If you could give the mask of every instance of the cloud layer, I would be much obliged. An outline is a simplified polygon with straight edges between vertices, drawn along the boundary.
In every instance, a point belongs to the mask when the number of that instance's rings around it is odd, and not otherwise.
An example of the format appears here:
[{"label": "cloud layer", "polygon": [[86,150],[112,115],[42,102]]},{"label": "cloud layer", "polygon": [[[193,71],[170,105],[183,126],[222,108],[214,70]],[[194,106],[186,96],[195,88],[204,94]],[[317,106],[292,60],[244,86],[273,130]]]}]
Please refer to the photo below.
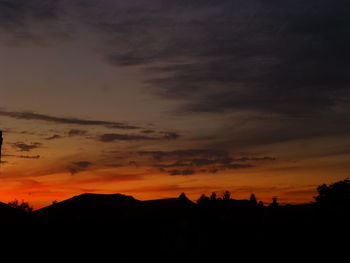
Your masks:
[{"label": "cloud layer", "polygon": [[[213,113],[220,114],[241,113],[272,117],[269,124],[270,130],[263,134],[261,140],[274,141],[274,137],[281,141],[297,137],[306,139],[310,134],[329,135],[350,132],[349,117],[350,108],[349,69],[350,20],[347,1],[317,0],[306,1],[298,0],[274,1],[246,0],[199,1],[191,0],[163,1],[159,0],[139,1],[83,1],[79,0],[65,1],[14,0],[10,1],[2,0],[0,4],[0,30],[6,32],[4,37],[22,44],[47,42],[51,43],[60,39],[72,40],[82,28],[94,36],[99,53],[106,63],[114,67],[141,66],[148,71],[147,90],[159,98],[181,102],[175,112],[184,114]],[[120,129],[131,130],[139,127],[123,123],[58,117],[26,112],[11,112],[1,111],[0,115],[21,119],[38,120],[77,125],[94,125]],[[298,129],[292,135],[281,120]],[[145,135],[152,130],[146,129]]]},{"label": "cloud layer", "polygon": [[[77,0],[69,1],[56,1],[20,0],[6,1],[2,0],[0,4],[1,29],[23,40],[36,38],[31,32],[39,25],[43,25],[39,35],[54,38],[49,32],[76,30],[83,24],[100,37],[101,48],[108,64],[121,66],[144,65],[166,77],[150,77],[149,82],[154,92],[160,96],[171,99],[182,99],[186,102],[183,110],[194,112],[217,112],[242,110],[298,116],[321,113],[331,111],[334,107],[348,105],[349,99],[349,48],[350,34],[348,30],[350,19],[347,14],[348,4],[345,0],[335,2],[330,0],[304,1],[276,1],[270,0],[262,2],[257,0],[211,1],[173,1],[169,2],[156,0],[146,1],[131,1],[127,5],[120,1],[105,1],[96,3]],[[19,118],[40,119],[56,122],[74,123],[82,125],[103,125],[125,129],[137,128],[126,124],[53,117],[43,115],[26,113],[4,113]],[[71,20],[70,16],[74,11],[78,21]],[[155,66],[160,62],[164,66]]]},{"label": "cloud layer", "polygon": [[192,175],[198,173],[209,173],[214,174],[221,171],[249,168],[254,167],[256,162],[263,162],[276,161],[276,158],[267,156],[263,157],[249,157],[243,156],[234,158],[231,153],[227,151],[222,151],[211,149],[185,149],[187,150],[165,151],[139,151],[138,154],[144,158],[150,158],[148,164],[162,171],[164,171],[173,176],[181,175],[186,176]]},{"label": "cloud layer", "polygon": [[[17,119],[28,120],[33,120],[49,122],[60,124],[68,124],[86,126],[100,126],[112,129],[119,129],[128,130],[139,129],[139,127],[126,124],[126,123],[113,122],[97,120],[91,120],[76,118],[70,118],[60,117],[49,115],[35,113],[29,112],[20,112],[8,111],[0,110],[0,116],[8,117]],[[69,135],[77,135],[77,133],[83,133],[79,130],[71,130]]]},{"label": "cloud layer", "polygon": [[38,142],[28,144],[26,143],[20,142],[16,142],[12,144],[13,147],[19,151],[24,152],[28,152],[35,149],[39,148],[43,145],[42,144]]}]

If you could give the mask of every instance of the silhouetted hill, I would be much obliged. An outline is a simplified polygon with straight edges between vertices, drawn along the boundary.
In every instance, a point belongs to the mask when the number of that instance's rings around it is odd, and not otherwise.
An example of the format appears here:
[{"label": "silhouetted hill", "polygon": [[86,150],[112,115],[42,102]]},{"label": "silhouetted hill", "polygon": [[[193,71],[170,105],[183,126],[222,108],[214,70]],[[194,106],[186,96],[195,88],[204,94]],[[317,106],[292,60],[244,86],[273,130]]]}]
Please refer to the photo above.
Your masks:
[{"label": "silhouetted hill", "polygon": [[196,205],[183,194],[180,195],[180,196],[176,198],[172,198],[162,199],[152,200],[142,201],[142,205],[144,209],[149,210],[149,212],[156,213],[170,213],[174,214],[178,213],[189,212],[194,209],[195,209]]},{"label": "silhouetted hill", "polygon": [[4,203],[0,202],[0,221],[10,221],[20,219],[24,216],[24,214],[23,212],[12,207]]},{"label": "silhouetted hill", "polygon": [[[309,252],[311,245],[325,251],[332,246],[341,247],[348,244],[347,239],[350,234],[348,225],[350,221],[350,208],[348,200],[350,181],[346,180],[335,189],[333,185],[320,187],[322,199],[313,203],[300,205],[280,205],[275,197],[270,205],[259,204],[254,197],[247,200],[236,200],[231,198],[228,192],[221,198],[201,196],[197,203],[191,202],[184,193],[175,198],[141,201],[123,194],[82,194],[51,205],[33,212],[24,214],[20,211],[0,203],[0,214],[8,215],[12,224],[5,224],[8,235],[3,240],[21,240],[31,245],[34,236],[39,241],[38,245],[33,243],[33,247],[45,248],[53,254],[72,255],[80,256],[95,252],[101,255],[123,262],[133,262],[148,259],[170,262],[189,261],[197,262],[210,260],[215,262],[221,259],[231,259],[238,256],[254,256],[256,251],[269,251],[269,256],[279,252],[290,253],[290,249]],[[336,194],[341,190],[342,195]]]},{"label": "silhouetted hill", "polygon": [[113,220],[120,219],[128,216],[128,213],[140,206],[140,201],[137,200],[130,196],[119,194],[97,194],[85,193],[60,202],[56,203],[33,212],[33,216],[37,218],[44,219],[67,220],[104,220],[102,219]]},{"label": "silhouetted hill", "polygon": [[113,256],[117,261],[130,262],[137,260],[158,258],[171,262],[188,261],[190,257],[194,262],[201,260],[224,258],[231,258],[231,253],[249,255],[249,250],[255,251],[261,249],[267,252],[271,245],[276,250],[282,250],[289,247],[308,247],[312,244],[322,247],[336,244],[340,247],[342,238],[350,234],[347,226],[350,218],[348,206],[336,207],[323,206],[316,203],[301,205],[281,205],[263,206],[249,200],[219,199],[212,200],[206,199],[200,203],[193,203],[183,194],[176,198],[141,201],[130,196],[119,194],[82,194],[29,213],[22,217],[23,213],[7,205],[0,203],[0,215],[8,215],[8,218],[15,218],[12,225],[6,224],[8,232],[6,240],[20,238],[30,245],[34,236],[39,243],[32,246],[43,247],[55,254],[69,255],[73,253],[77,256],[86,255],[95,251],[102,255]]},{"label": "silhouetted hill", "polygon": [[160,255],[174,254],[177,250],[182,251],[186,254],[196,237],[196,219],[197,206],[183,194],[176,198],[172,198],[143,201],[137,200],[130,196],[119,194],[106,195],[102,194],[82,194],[66,200],[56,203],[33,212],[31,216],[30,228],[28,236],[34,235],[39,236],[45,247],[47,240],[59,247],[58,240],[64,240],[65,246],[70,247],[83,247],[91,251],[97,250],[110,251],[116,251],[116,257],[122,259],[139,258],[156,251]]},{"label": "silhouetted hill", "polygon": [[176,198],[161,199],[144,201],[137,200],[130,196],[119,194],[97,194],[85,193],[40,209],[33,212],[32,215],[33,219],[45,220],[76,221],[101,221],[124,220],[138,220],[142,217],[145,221],[148,218],[176,217],[186,213],[192,213],[196,205],[183,194]]}]

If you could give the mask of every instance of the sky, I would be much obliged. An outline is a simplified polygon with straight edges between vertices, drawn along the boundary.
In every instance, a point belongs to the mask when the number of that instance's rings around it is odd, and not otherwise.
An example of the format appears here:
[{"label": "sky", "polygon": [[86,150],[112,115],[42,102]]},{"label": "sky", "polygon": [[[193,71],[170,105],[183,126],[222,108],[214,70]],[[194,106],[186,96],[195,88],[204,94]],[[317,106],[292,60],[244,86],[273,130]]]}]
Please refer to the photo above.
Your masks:
[{"label": "sky", "polygon": [[202,194],[221,193],[228,189],[234,199],[246,199],[253,193],[267,204],[276,195],[281,203],[303,203],[313,201],[318,185],[348,178],[350,165],[350,64],[350,16],[350,4],[345,0],[265,0],[98,0],[0,0],[0,129],[4,131],[0,175],[0,201],[25,200],[37,208],[83,193],[123,193],[141,200],[175,197],[183,192],[194,201]]}]

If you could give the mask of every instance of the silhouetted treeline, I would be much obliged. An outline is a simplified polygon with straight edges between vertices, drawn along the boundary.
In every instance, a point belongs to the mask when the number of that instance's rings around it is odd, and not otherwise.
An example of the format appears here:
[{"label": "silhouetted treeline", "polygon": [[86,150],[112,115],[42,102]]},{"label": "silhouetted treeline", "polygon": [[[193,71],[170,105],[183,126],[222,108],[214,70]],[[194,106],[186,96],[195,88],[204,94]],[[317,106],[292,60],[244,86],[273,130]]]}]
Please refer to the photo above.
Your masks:
[{"label": "silhouetted treeline", "polygon": [[214,193],[209,196],[202,195],[197,202],[192,202],[183,193],[177,198],[143,201],[139,201],[130,196],[118,194],[111,195],[83,194],[32,212],[28,211],[29,204],[12,203],[12,207],[0,203],[1,225],[5,227],[2,234],[9,240],[18,240],[30,247],[37,246],[57,254],[73,253],[75,255],[85,256],[97,251],[101,257],[112,255],[116,260],[126,262],[143,259],[158,259],[166,261],[183,261],[188,258],[193,261],[233,257],[243,253],[247,257],[255,255],[259,250],[262,254],[272,249],[284,251],[286,249],[316,246],[320,249],[324,247],[348,245],[348,241],[341,241],[349,237],[350,207],[350,180],[344,180],[330,185],[322,185],[317,188],[318,194],[313,203],[297,205],[280,205],[275,196],[270,204],[265,205],[252,194],[248,200],[234,200],[229,191],[225,191],[221,197]]}]

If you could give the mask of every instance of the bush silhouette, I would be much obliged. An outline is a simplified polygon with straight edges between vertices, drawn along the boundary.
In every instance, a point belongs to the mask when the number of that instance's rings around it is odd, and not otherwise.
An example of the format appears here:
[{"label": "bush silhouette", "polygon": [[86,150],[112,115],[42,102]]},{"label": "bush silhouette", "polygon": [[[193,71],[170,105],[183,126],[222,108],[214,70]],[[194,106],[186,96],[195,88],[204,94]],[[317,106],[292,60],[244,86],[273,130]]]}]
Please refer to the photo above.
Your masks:
[{"label": "bush silhouette", "polygon": [[318,204],[330,206],[330,205],[334,206],[341,205],[350,205],[350,180],[348,179],[344,179],[346,180],[339,181],[329,185],[324,184],[317,187],[318,194],[319,195],[315,197],[315,199]]},{"label": "bush silhouette", "polygon": [[213,192],[210,197],[211,202],[212,201],[216,201],[217,199],[217,197],[216,192]]},{"label": "bush silhouette", "polygon": [[29,205],[29,203],[24,201],[23,199],[21,203],[19,203],[19,202],[16,198],[15,200],[8,203],[8,205],[16,209],[20,210],[24,212],[28,212],[28,213],[33,211],[33,207]]},{"label": "bush silhouette", "polygon": [[197,201],[197,204],[201,205],[205,205],[209,203],[210,202],[210,198],[204,194],[202,194]]},{"label": "bush silhouette", "polygon": [[278,207],[279,206],[278,199],[277,197],[273,197],[272,200],[272,204],[271,202],[270,207]]}]

